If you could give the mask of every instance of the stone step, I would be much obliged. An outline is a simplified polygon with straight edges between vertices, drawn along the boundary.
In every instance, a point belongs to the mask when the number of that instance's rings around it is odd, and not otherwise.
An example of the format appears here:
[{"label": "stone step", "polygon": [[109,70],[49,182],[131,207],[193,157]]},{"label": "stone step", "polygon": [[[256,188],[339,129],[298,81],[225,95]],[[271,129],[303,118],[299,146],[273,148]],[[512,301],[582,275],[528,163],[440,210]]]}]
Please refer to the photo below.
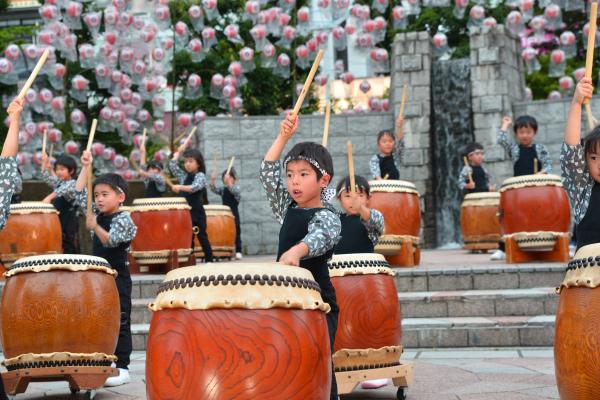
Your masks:
[{"label": "stone step", "polygon": [[459,291],[446,291],[397,293],[401,306],[402,318],[463,317],[475,316],[487,317],[552,315],[556,313],[559,297],[555,292],[555,288],[530,288],[526,289],[475,290]]},{"label": "stone step", "polygon": [[[554,315],[540,315],[533,317],[528,316],[498,317],[413,318],[406,318],[402,320],[402,344],[406,348],[474,347],[514,347],[518,346],[527,347],[552,346],[554,342]],[[134,350],[146,350],[149,324],[133,324],[132,329]]]},{"label": "stone step", "polygon": [[411,292],[439,291],[478,290],[513,289],[548,287],[556,287],[563,281],[566,265],[559,263],[540,263],[538,264],[515,264],[458,266],[454,267],[433,267],[395,268],[396,276],[396,284],[398,291],[402,293]]}]

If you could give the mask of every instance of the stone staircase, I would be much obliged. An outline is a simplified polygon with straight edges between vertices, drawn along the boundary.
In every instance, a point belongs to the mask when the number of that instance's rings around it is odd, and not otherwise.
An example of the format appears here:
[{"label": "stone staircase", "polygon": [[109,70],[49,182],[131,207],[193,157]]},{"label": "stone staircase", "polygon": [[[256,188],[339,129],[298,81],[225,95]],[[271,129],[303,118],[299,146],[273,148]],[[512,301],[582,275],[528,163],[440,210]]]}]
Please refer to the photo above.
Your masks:
[{"label": "stone staircase", "polygon": [[[554,317],[559,297],[553,290],[563,279],[565,266],[561,264],[540,264],[510,265],[491,264],[470,266],[398,268],[396,277],[398,296],[402,308],[403,345],[407,348],[527,346],[552,346],[554,335]],[[161,275],[134,276],[132,323],[134,350],[145,350],[151,314],[146,307],[153,299],[158,286],[163,279]]]}]

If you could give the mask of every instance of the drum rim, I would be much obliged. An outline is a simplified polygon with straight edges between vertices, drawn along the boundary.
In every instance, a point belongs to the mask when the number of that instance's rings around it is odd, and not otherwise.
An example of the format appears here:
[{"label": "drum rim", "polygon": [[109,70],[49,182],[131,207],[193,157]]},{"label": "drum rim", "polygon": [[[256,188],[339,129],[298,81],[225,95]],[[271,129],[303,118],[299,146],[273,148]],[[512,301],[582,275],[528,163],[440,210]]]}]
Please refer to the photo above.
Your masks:
[{"label": "drum rim", "polygon": [[499,200],[501,196],[502,195],[498,192],[482,192],[478,193],[472,193],[466,194],[463,200],[464,201],[482,200],[497,199]]},{"label": "drum rim", "polygon": [[131,206],[140,205],[163,204],[171,204],[178,203],[187,205],[186,199],[182,197],[158,197],[156,198],[142,198],[134,199]]},{"label": "drum rim", "polygon": [[533,175],[523,175],[521,176],[508,178],[502,182],[500,192],[503,192],[507,190],[523,187],[550,186],[563,187],[562,180],[560,176],[552,174],[537,174]]},{"label": "drum rim", "polygon": [[7,278],[18,274],[30,272],[47,272],[61,270],[69,270],[74,272],[79,271],[94,271],[103,272],[116,277],[117,273],[110,265],[106,259],[94,256],[70,254],[47,254],[45,255],[39,255],[24,257],[17,260],[12,264],[10,268],[5,274]]},{"label": "drum rim", "polygon": [[14,204],[10,204],[10,209],[11,213],[19,211],[29,211],[27,210],[35,211],[40,210],[38,211],[53,212],[58,213],[55,207],[51,204],[42,202],[34,201],[25,201],[23,202]]},{"label": "drum rim", "polygon": [[225,205],[209,204],[205,204],[204,207],[206,211],[212,210],[219,211],[230,211],[231,213],[231,209],[229,206]]},{"label": "drum rim", "polygon": [[98,352],[88,353],[58,352],[51,353],[26,353],[10,358],[5,359],[2,363],[2,365],[9,366],[24,363],[39,362],[62,361],[78,361],[82,360],[93,361],[102,361],[113,362],[117,360],[117,356]]}]

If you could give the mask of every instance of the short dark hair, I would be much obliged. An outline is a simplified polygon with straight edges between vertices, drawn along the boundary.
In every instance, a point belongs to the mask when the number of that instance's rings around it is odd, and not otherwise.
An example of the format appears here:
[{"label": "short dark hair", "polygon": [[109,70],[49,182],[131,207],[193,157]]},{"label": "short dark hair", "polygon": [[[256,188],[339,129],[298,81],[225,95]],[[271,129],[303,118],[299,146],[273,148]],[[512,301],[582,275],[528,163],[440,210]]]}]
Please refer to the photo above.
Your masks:
[{"label": "short dark hair", "polygon": [[[315,160],[324,171],[333,179],[334,171],[332,158],[328,150],[320,144],[312,142],[302,142],[295,145],[287,154],[283,160],[296,161],[305,158]],[[313,165],[309,163],[317,175],[317,181],[323,176],[322,172]]]},{"label": "short dark hair", "polygon": [[195,149],[188,149],[184,151],[183,156],[185,158],[193,158],[197,163],[199,167],[198,171],[204,173],[206,172],[204,160],[202,153],[199,150]]},{"label": "short dark hair", "polygon": [[523,127],[528,127],[533,129],[535,134],[536,132],[537,134],[538,125],[537,120],[533,117],[528,115],[524,115],[519,117],[515,120],[513,127],[515,134],[517,130]]},{"label": "short dark hair", "polygon": [[127,198],[128,192],[128,184],[126,180],[118,174],[114,173],[106,173],[96,178],[93,184],[93,189],[100,184],[104,184],[109,186],[117,192],[123,192]]},{"label": "short dark hair", "polygon": [[465,150],[465,155],[467,155],[467,156],[471,153],[477,150],[484,150],[484,148],[480,143],[476,142],[473,142],[468,145],[467,146]]},{"label": "short dark hair", "polygon": [[73,179],[75,177],[77,170],[77,164],[74,158],[70,156],[66,155],[62,155],[57,158],[54,167],[56,170],[56,166],[62,166],[66,168]]},{"label": "short dark hair", "polygon": [[[366,178],[359,175],[355,175],[355,185],[357,190],[360,190],[368,196],[370,196],[370,186]],[[350,191],[351,187],[350,182],[350,176],[345,176],[338,184],[336,190],[336,195],[339,197],[341,194],[342,190]]]},{"label": "short dark hair", "polygon": [[586,156],[592,153],[600,154],[600,126],[596,126],[593,130],[589,132],[583,140],[582,140],[584,148],[584,155]]},{"label": "short dark hair", "polygon": [[389,136],[395,141],[396,138],[395,137],[393,133],[388,129],[384,130],[382,130],[378,132],[377,139],[377,144],[385,135]]},{"label": "short dark hair", "polygon": [[[236,172],[234,167],[232,167],[229,172],[229,174],[235,181],[237,178]],[[224,178],[226,173],[227,173],[227,170],[223,170],[221,177],[222,180]]]},{"label": "short dark hair", "polygon": [[151,168],[157,169],[162,171],[163,169],[163,164],[158,161],[151,161],[147,163],[147,170]]}]

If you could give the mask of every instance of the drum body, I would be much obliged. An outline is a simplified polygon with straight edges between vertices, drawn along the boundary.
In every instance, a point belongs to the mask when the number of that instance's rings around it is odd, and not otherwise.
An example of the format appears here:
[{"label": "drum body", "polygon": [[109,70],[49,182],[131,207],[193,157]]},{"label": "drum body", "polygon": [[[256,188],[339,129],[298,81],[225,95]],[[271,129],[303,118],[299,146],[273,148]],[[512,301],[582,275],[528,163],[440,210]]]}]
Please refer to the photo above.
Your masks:
[{"label": "drum body", "polygon": [[61,254],[29,257],[18,260],[6,274],[6,282],[2,296],[1,312],[2,322],[2,346],[7,359],[7,367],[18,367],[24,362],[35,360],[43,366],[59,366],[51,364],[68,354],[65,365],[110,365],[117,342],[120,324],[120,304],[115,279],[116,273],[103,258],[87,256]]},{"label": "drum body", "polygon": [[368,203],[368,207],[376,209],[383,213],[385,220],[384,235],[407,235],[419,238],[421,222],[421,215],[419,199],[419,195],[414,185],[409,182],[397,180],[378,180],[376,181],[369,181],[371,196]]},{"label": "drum body", "polygon": [[580,248],[573,260],[569,262],[565,278],[559,289],[560,298],[556,316],[554,352],[555,371],[557,384],[560,398],[564,400],[587,399],[595,399],[600,398],[600,369],[595,367],[600,364],[600,332],[597,327],[600,322],[600,269],[600,245],[594,244]]},{"label": "drum body", "polygon": [[137,233],[131,244],[131,252],[139,264],[163,264],[167,262],[170,251],[174,250],[178,252],[179,262],[186,262],[191,252],[191,243],[192,225],[189,206],[184,198],[177,197],[173,198],[162,198],[140,199],[134,200],[133,205],[129,210],[131,217],[137,228]]},{"label": "drum body", "polygon": [[487,192],[485,193],[475,193],[466,195],[461,208],[461,228],[465,248],[470,250],[483,249],[494,249],[498,247],[498,243],[501,238],[501,230],[498,216],[499,210],[500,194],[496,192]]},{"label": "drum body", "polygon": [[53,205],[40,202],[23,202],[10,205],[10,214],[6,226],[0,233],[0,259],[8,266],[17,259],[28,256],[43,254],[54,254],[62,252],[62,233],[58,213]]},{"label": "drum body", "polygon": [[[225,258],[232,258],[235,254],[236,227],[234,215],[229,207],[224,205],[204,205],[207,217],[207,233],[214,257]],[[194,238],[194,251],[197,257],[203,257],[204,255],[202,248],[196,236]]]},{"label": "drum body", "polygon": [[401,345],[401,312],[393,273],[384,257],[379,254],[347,254],[333,256],[329,263],[329,270],[332,282],[336,291],[336,297],[340,310],[334,347],[336,351],[343,349],[378,349],[384,347]]},{"label": "drum body", "polygon": [[214,399],[330,399],[331,357],[325,314],[330,307],[321,300],[317,285],[308,270],[276,264],[220,263],[203,267],[184,267],[169,272],[159,289],[157,299],[150,307],[153,313],[148,341],[146,368],[147,399]]}]

